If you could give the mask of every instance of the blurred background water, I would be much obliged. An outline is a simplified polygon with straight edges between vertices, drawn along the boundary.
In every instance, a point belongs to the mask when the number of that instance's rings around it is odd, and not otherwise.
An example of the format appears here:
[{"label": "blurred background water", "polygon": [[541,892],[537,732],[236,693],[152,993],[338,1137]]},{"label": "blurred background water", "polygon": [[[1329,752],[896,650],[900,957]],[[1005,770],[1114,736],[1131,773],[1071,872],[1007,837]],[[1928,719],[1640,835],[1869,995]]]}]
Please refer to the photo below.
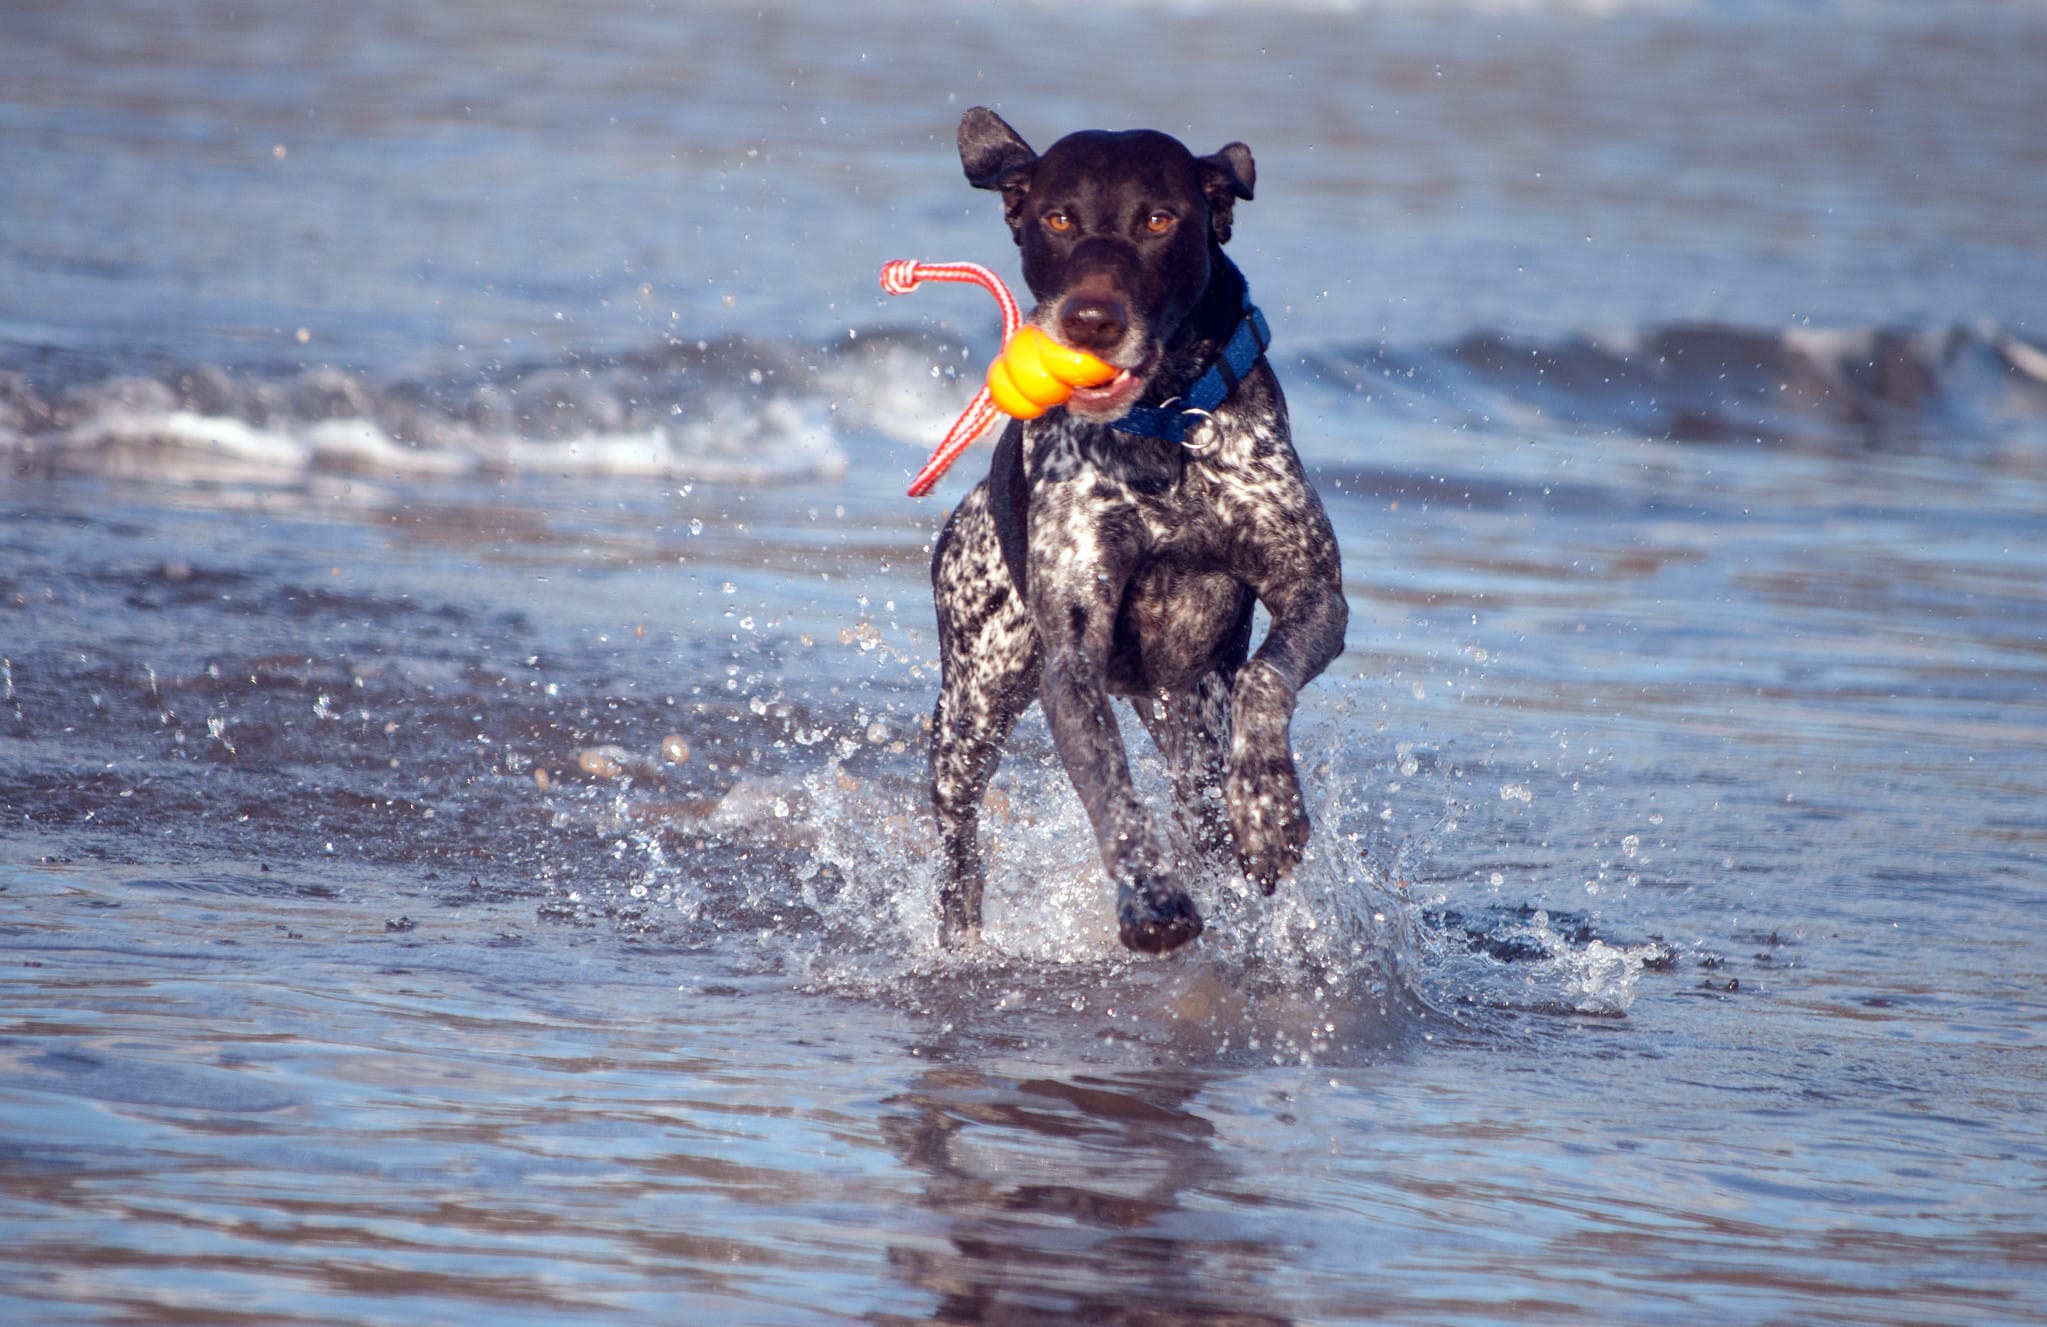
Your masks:
[{"label": "blurred background water", "polygon": [[[2035,1323],[2047,1312],[2047,1133],[2038,912],[2047,875],[2047,145],[2047,10],[2036,4],[1595,0],[793,6],[618,1],[254,6],[16,3],[0,15],[0,806],[0,1309],[16,1322]],[[1155,126],[1205,151],[1242,138],[1260,166],[1231,247],[1272,321],[1298,438],[1344,540],[1352,633],[1295,725],[1318,832],[1302,877],[1269,902],[1208,881],[1202,945],[1165,963],[1120,952],[1080,812],[1032,718],[994,792],[989,944],[966,957],[936,950],[921,727],[935,688],[927,546],[976,458],[921,503],[901,490],[994,351],[994,310],[969,291],[883,297],[874,275],[897,256],[1015,264],[993,200],[960,180],[952,130],[968,105],[993,104],[1039,147],[1078,127]]]}]

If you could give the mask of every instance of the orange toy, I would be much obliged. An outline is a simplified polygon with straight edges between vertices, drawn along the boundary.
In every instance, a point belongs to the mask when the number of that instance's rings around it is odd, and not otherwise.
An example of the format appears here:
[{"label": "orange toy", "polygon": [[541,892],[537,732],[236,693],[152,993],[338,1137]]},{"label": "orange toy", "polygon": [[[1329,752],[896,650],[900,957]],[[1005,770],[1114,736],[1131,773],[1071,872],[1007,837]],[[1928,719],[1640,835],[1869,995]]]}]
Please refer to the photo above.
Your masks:
[{"label": "orange toy", "polygon": [[1005,348],[990,365],[986,387],[979,391],[908,487],[910,496],[925,496],[952,462],[996,422],[998,410],[1020,419],[1033,418],[1068,400],[1076,387],[1101,385],[1115,378],[1120,371],[1091,354],[1064,346],[1032,326],[1024,326],[1016,301],[1000,278],[984,267],[969,263],[933,264],[900,259],[883,266],[880,283],[889,294],[905,294],[926,279],[977,284],[987,289],[1003,309]]},{"label": "orange toy", "polygon": [[986,382],[994,403],[1006,413],[1021,419],[1033,418],[1068,400],[1076,387],[1099,386],[1115,378],[1120,371],[1089,353],[1062,345],[1033,325],[1024,324],[1009,338],[1002,352],[991,364]]}]

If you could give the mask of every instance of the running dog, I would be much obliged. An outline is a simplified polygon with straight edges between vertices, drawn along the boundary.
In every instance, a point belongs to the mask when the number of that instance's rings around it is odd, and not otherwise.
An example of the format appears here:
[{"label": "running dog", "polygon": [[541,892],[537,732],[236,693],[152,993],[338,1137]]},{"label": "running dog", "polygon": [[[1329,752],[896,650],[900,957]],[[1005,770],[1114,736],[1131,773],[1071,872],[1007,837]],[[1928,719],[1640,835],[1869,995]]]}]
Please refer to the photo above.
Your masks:
[{"label": "running dog", "polygon": [[[1268,893],[1298,866],[1310,831],[1288,733],[1299,690],[1342,652],[1348,615],[1337,543],[1325,511],[1293,450],[1281,388],[1264,354],[1269,334],[1238,269],[1225,254],[1236,203],[1253,198],[1254,158],[1242,142],[1198,158],[1171,136],[1148,130],[1072,133],[1039,155],[993,111],[975,107],[962,117],[957,142],[968,183],[998,193],[1036,306],[1029,319],[1057,342],[1094,354],[1121,372],[1034,420],[1007,424],[988,474],[953,511],[935,547],[932,572],[943,670],[930,751],[932,798],[945,855],[940,907],[945,942],[969,944],[979,935],[985,874],[977,826],[982,799],[1015,723],[1033,700],[1041,703],[1058,755],[1085,808],[1116,894],[1120,941],[1134,951],[1163,954],[1199,936],[1204,922],[1183,885],[1182,848],[1239,867]],[[1169,766],[1180,834],[1169,838],[1137,797],[1110,697],[1127,697]],[[1254,604],[1270,613],[1269,632],[1251,653]]]}]

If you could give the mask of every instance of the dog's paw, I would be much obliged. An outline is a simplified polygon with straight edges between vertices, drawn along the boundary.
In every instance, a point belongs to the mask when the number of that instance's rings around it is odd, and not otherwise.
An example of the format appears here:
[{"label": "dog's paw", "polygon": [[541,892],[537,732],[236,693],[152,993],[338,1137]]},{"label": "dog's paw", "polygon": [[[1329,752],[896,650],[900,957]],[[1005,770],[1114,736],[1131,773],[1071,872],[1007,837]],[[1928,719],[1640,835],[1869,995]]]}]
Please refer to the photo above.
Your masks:
[{"label": "dog's paw", "polygon": [[1239,863],[1247,877],[1258,884],[1266,894],[1272,894],[1281,878],[1291,875],[1299,866],[1311,829],[1293,762],[1289,758],[1284,763],[1232,769],[1227,790],[1229,810]]},{"label": "dog's paw", "polygon": [[972,949],[981,941],[981,889],[978,883],[950,882],[941,889],[939,916],[939,937],[941,946],[948,950]]},{"label": "dog's paw", "polygon": [[1119,889],[1118,902],[1119,939],[1125,947],[1140,953],[1163,954],[1195,939],[1203,930],[1203,921],[1191,898],[1181,889],[1155,884],[1126,884]]}]

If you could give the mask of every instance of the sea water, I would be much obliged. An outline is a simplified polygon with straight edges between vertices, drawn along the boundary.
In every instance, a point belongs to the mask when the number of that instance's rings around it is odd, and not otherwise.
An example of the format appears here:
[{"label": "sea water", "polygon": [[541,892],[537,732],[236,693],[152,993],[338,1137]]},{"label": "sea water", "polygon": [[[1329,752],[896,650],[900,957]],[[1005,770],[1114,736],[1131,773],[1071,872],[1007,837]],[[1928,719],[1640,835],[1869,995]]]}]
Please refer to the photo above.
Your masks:
[{"label": "sea water", "polygon": [[[129,2],[14,7],[0,25],[0,1313],[17,1322],[1343,1323],[2034,1323],[2047,1316],[2047,1144],[2040,909],[2047,873],[2047,96],[2047,12],[2032,4],[1429,2],[786,6],[650,3],[253,6]],[[1304,695],[1293,733],[1317,830],[1301,872],[1270,899],[1227,876],[1192,881],[1210,929],[1163,961],[1121,951],[1085,819],[1032,715],[991,793],[986,943],[941,950],[922,755],[936,675],[928,548],[983,452],[920,502],[901,491],[994,352],[994,309],[970,289],[879,292],[886,259],[980,260],[1017,279],[997,200],[960,179],[952,130],[972,104],[992,104],[1040,148],[1070,129],[1150,125],[1208,151],[1241,138],[1259,162],[1231,247],[1269,318],[1298,438],[1344,544],[1350,649]],[[1137,724],[1125,724],[1140,786],[1162,805],[1165,779]]]}]

